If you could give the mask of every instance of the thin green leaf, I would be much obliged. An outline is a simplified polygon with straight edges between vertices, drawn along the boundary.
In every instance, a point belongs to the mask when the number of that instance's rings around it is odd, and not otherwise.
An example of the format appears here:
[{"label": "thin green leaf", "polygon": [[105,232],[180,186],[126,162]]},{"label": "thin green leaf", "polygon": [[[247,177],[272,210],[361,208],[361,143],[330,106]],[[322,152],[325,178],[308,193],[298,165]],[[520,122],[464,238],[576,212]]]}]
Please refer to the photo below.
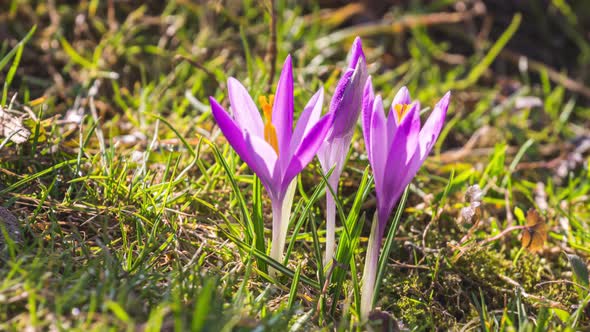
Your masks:
[{"label": "thin green leaf", "polygon": [[387,260],[401,219],[401,215],[403,214],[409,191],[409,186],[407,186],[404,191],[400,200],[397,206],[397,209],[387,235],[385,243],[380,255],[378,265],[378,270],[376,279],[374,296],[373,301],[373,307],[376,302],[378,298],[379,290],[381,286],[383,276],[387,267]]},{"label": "thin green leaf", "polygon": [[0,60],[0,70],[1,72],[6,65],[9,61],[10,61],[17,51],[19,47],[20,47],[28,42],[36,31],[36,25],[34,25],[24,38],[10,51]]},{"label": "thin green leaf", "polygon": [[574,254],[566,254],[577,280],[577,282],[581,284],[587,288],[589,287],[589,272],[586,263],[578,256]]},{"label": "thin green leaf", "polygon": [[15,57],[9,70],[6,76],[4,83],[1,105],[5,105],[7,100],[8,90],[13,80],[21,59],[24,48],[24,44],[19,44],[17,47],[17,51]]},{"label": "thin green leaf", "polygon": [[297,288],[299,281],[301,273],[301,264],[298,264],[291,286],[290,291],[287,307],[290,311],[292,309],[296,298],[297,298]]},{"label": "thin green leaf", "polygon": [[200,290],[195,304],[193,313],[192,318],[191,331],[201,331],[204,326],[211,307],[210,304],[215,293],[215,283],[213,279],[207,279],[204,284]]}]

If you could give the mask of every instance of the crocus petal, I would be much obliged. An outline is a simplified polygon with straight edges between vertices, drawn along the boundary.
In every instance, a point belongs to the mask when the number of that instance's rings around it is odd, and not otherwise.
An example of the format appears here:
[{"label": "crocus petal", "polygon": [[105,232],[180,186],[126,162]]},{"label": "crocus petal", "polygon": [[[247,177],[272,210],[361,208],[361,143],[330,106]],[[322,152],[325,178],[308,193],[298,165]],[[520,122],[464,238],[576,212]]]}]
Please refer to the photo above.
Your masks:
[{"label": "crocus petal", "polygon": [[[392,107],[387,117],[387,130],[390,135],[391,140],[395,137],[397,129],[399,125],[398,125],[396,117],[397,117],[393,108],[394,107]],[[388,142],[388,146],[390,143],[392,142]]]},{"label": "crocus petal", "polygon": [[371,76],[369,76],[366,83],[363,91],[362,114],[362,126],[365,145],[369,161],[373,160],[372,159],[371,145],[370,134],[371,130],[370,127],[373,110],[373,104],[375,98],[372,83]]},{"label": "crocus petal", "polygon": [[362,47],[361,39],[358,36],[353,43],[349,56],[350,57],[348,69],[344,71],[342,78],[339,80],[332,98],[329,111],[335,113],[334,125],[328,139],[331,140],[338,137],[350,135],[354,129],[360,113],[363,99],[362,89],[363,89],[368,76],[366,62]]},{"label": "crocus petal", "polygon": [[276,195],[275,191],[278,187],[274,178],[278,159],[275,151],[271,145],[262,138],[246,133],[245,136],[245,142],[246,150],[249,154],[252,161],[249,165],[253,172],[259,177],[269,193],[272,195]]},{"label": "crocus petal", "polygon": [[339,110],[345,95],[345,92],[350,83],[354,73],[354,70],[346,70],[341,78],[338,83],[334,92],[330,105],[329,112],[333,112]]},{"label": "crocus petal", "polygon": [[374,102],[370,127],[370,139],[372,159],[370,162],[373,169],[373,172],[376,184],[381,183],[384,175],[385,165],[389,148],[386,143],[388,140],[388,135],[386,125],[386,121],[381,96],[377,95]]},{"label": "crocus petal", "polygon": [[290,161],[283,176],[283,186],[286,187],[296,175],[300,173],[303,168],[311,161],[324,141],[327,134],[333,122],[333,113],[328,113],[317,122],[316,124],[303,139],[301,143],[297,148]]},{"label": "crocus petal", "polygon": [[392,109],[395,105],[400,104],[409,104],[411,103],[411,99],[409,91],[406,86],[403,86],[397,93],[392,102]]},{"label": "crocus petal", "polygon": [[[392,140],[396,137],[398,128],[402,124],[398,123],[397,117],[392,108],[387,119],[387,124],[389,139],[386,146],[392,146]],[[417,121],[416,125],[417,129],[416,134],[420,131],[420,123],[419,110],[420,112],[419,102],[415,102],[408,106],[410,108],[402,119],[402,123],[406,121],[410,121],[412,122]],[[418,146],[416,141],[414,146]]]},{"label": "crocus petal", "polygon": [[324,173],[327,173],[332,167],[337,166],[331,175],[330,179],[334,178],[338,179],[343,169],[344,163],[349,150],[352,137],[351,135],[331,139],[331,141],[325,141],[320,148],[317,153],[320,164]]},{"label": "crocus petal", "polygon": [[248,131],[256,136],[263,137],[264,133],[264,126],[259,111],[251,97],[245,88],[237,79],[230,77],[227,82],[228,86],[228,92],[234,119],[243,130]]},{"label": "crocus petal", "polygon": [[410,107],[411,107],[408,113],[402,121],[402,126],[406,121],[410,123],[410,131],[408,141],[408,157],[405,162],[407,164],[413,155],[417,152],[418,148],[419,135],[421,126],[420,115],[420,104],[417,100],[416,102],[412,103]]},{"label": "crocus petal", "polygon": [[356,37],[353,43],[351,48],[349,64],[349,68],[354,68],[356,67],[359,60],[362,59],[366,63],[366,59],[362,48],[362,42],[360,37]]},{"label": "crocus petal", "polygon": [[449,104],[450,96],[450,92],[447,92],[443,98],[438,102],[433,111],[420,131],[419,136],[419,140],[417,150],[408,165],[408,171],[403,181],[407,185],[416,174],[430,152],[439,135],[444,123]]},{"label": "crocus petal", "polygon": [[367,70],[364,60],[360,59],[357,63],[354,71],[347,71],[338,84],[330,106],[330,111],[335,113],[334,125],[328,139],[349,135],[355,128],[361,110],[363,98],[362,89],[367,79]]},{"label": "crocus petal", "polygon": [[241,129],[217,101],[212,97],[209,98],[212,110],[212,113],[220,129],[230,144],[243,161],[247,163],[251,168],[252,161],[245,145],[244,135]]},{"label": "crocus petal", "polygon": [[393,100],[390,110],[390,120],[393,120],[395,126],[394,126],[396,129],[399,124],[400,120],[397,115],[395,111],[396,104],[397,105],[407,105],[411,104],[411,100],[410,95],[408,90],[404,85],[397,93]]},{"label": "crocus petal", "polygon": [[300,145],[303,138],[311,129],[317,122],[321,116],[321,112],[323,103],[324,94],[323,87],[319,87],[321,88],[314,94],[305,107],[298,120],[294,131],[291,139],[290,150],[290,156],[292,156],[296,148]]},{"label": "crocus petal", "polygon": [[420,150],[420,156],[422,161],[426,158],[437,139],[444,123],[450,100],[450,92],[447,92],[436,105],[434,109],[422,128],[420,132],[420,138],[419,142]]},{"label": "crocus petal", "polygon": [[291,139],[293,124],[293,113],[294,109],[293,92],[293,83],[292,62],[290,54],[285,60],[277,86],[273,108],[272,117],[272,122],[275,127],[279,145],[279,155],[289,151],[289,147]]},{"label": "crocus petal", "polygon": [[420,126],[419,110],[414,106],[403,120],[398,128],[395,136],[392,140],[385,165],[385,171],[388,175],[383,180],[383,196],[386,201],[382,202],[384,211],[382,213],[389,215],[401,192],[408,183],[404,183],[407,173],[413,171],[408,165],[416,153],[419,138]]}]

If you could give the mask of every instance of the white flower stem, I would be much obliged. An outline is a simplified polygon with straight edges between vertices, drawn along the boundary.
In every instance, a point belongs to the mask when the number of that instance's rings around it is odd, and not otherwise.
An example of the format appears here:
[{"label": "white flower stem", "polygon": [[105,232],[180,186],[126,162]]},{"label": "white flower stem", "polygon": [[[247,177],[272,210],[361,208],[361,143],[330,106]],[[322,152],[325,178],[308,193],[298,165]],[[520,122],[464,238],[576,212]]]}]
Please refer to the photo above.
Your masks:
[{"label": "white flower stem", "polygon": [[361,296],[361,307],[360,309],[361,321],[365,321],[367,320],[372,309],[374,294],[375,290],[376,276],[378,268],[379,254],[381,247],[381,242],[383,230],[382,230],[377,217],[378,213],[376,212],[373,219],[364,268],[362,277]]},{"label": "white flower stem", "polygon": [[[289,223],[292,205],[296,187],[296,178],[290,183],[285,196],[282,201],[272,201],[272,208],[273,219],[272,230],[272,239],[270,257],[281,263],[283,260],[283,255]],[[276,270],[272,268],[270,268],[270,275],[276,275]]]},{"label": "white flower stem", "polygon": [[335,214],[336,212],[335,201],[331,193],[327,193],[326,198],[326,250],[324,262],[324,267],[328,266],[332,259],[334,255],[335,249]]},{"label": "white flower stem", "polygon": [[[326,249],[324,261],[324,268],[326,268],[333,259],[336,245],[335,237],[335,233],[336,225],[335,227],[336,211],[335,198],[332,193],[328,188],[326,192]],[[335,169],[328,180],[328,185],[333,189],[331,190],[337,195],[338,188],[338,184],[340,176],[340,172],[336,172]]]}]

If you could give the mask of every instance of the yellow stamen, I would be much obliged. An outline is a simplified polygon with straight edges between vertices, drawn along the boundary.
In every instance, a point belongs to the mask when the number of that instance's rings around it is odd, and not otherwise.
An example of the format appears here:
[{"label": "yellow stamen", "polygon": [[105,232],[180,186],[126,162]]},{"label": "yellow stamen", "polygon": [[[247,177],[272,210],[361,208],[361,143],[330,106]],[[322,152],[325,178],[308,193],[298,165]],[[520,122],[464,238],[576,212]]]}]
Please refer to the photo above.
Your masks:
[{"label": "yellow stamen", "polygon": [[278,141],[275,127],[272,123],[272,109],[274,102],[274,95],[269,95],[269,97],[263,96],[259,96],[259,102],[261,105],[263,113],[265,118],[264,135],[265,140],[271,145],[277,154],[279,154]]},{"label": "yellow stamen", "polygon": [[396,113],[398,121],[399,122],[403,121],[402,120],[408,112],[410,108],[409,106],[411,106],[408,104],[396,104],[394,107],[394,109]]}]

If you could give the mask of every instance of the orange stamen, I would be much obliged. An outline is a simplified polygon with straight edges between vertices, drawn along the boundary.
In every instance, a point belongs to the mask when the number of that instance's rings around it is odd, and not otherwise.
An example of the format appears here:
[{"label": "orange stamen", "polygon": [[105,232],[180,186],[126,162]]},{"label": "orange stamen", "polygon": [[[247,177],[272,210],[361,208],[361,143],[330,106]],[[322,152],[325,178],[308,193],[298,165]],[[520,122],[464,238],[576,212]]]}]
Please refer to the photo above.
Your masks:
[{"label": "orange stamen", "polygon": [[269,97],[263,96],[259,96],[259,102],[261,105],[263,113],[265,118],[264,135],[265,140],[271,145],[277,154],[279,154],[278,141],[275,127],[272,123],[272,109],[274,102],[274,95],[269,95]]},{"label": "orange stamen", "polygon": [[403,121],[402,120],[408,112],[410,108],[409,106],[411,106],[408,104],[396,104],[394,107],[394,109],[396,113],[398,121],[399,122]]}]

